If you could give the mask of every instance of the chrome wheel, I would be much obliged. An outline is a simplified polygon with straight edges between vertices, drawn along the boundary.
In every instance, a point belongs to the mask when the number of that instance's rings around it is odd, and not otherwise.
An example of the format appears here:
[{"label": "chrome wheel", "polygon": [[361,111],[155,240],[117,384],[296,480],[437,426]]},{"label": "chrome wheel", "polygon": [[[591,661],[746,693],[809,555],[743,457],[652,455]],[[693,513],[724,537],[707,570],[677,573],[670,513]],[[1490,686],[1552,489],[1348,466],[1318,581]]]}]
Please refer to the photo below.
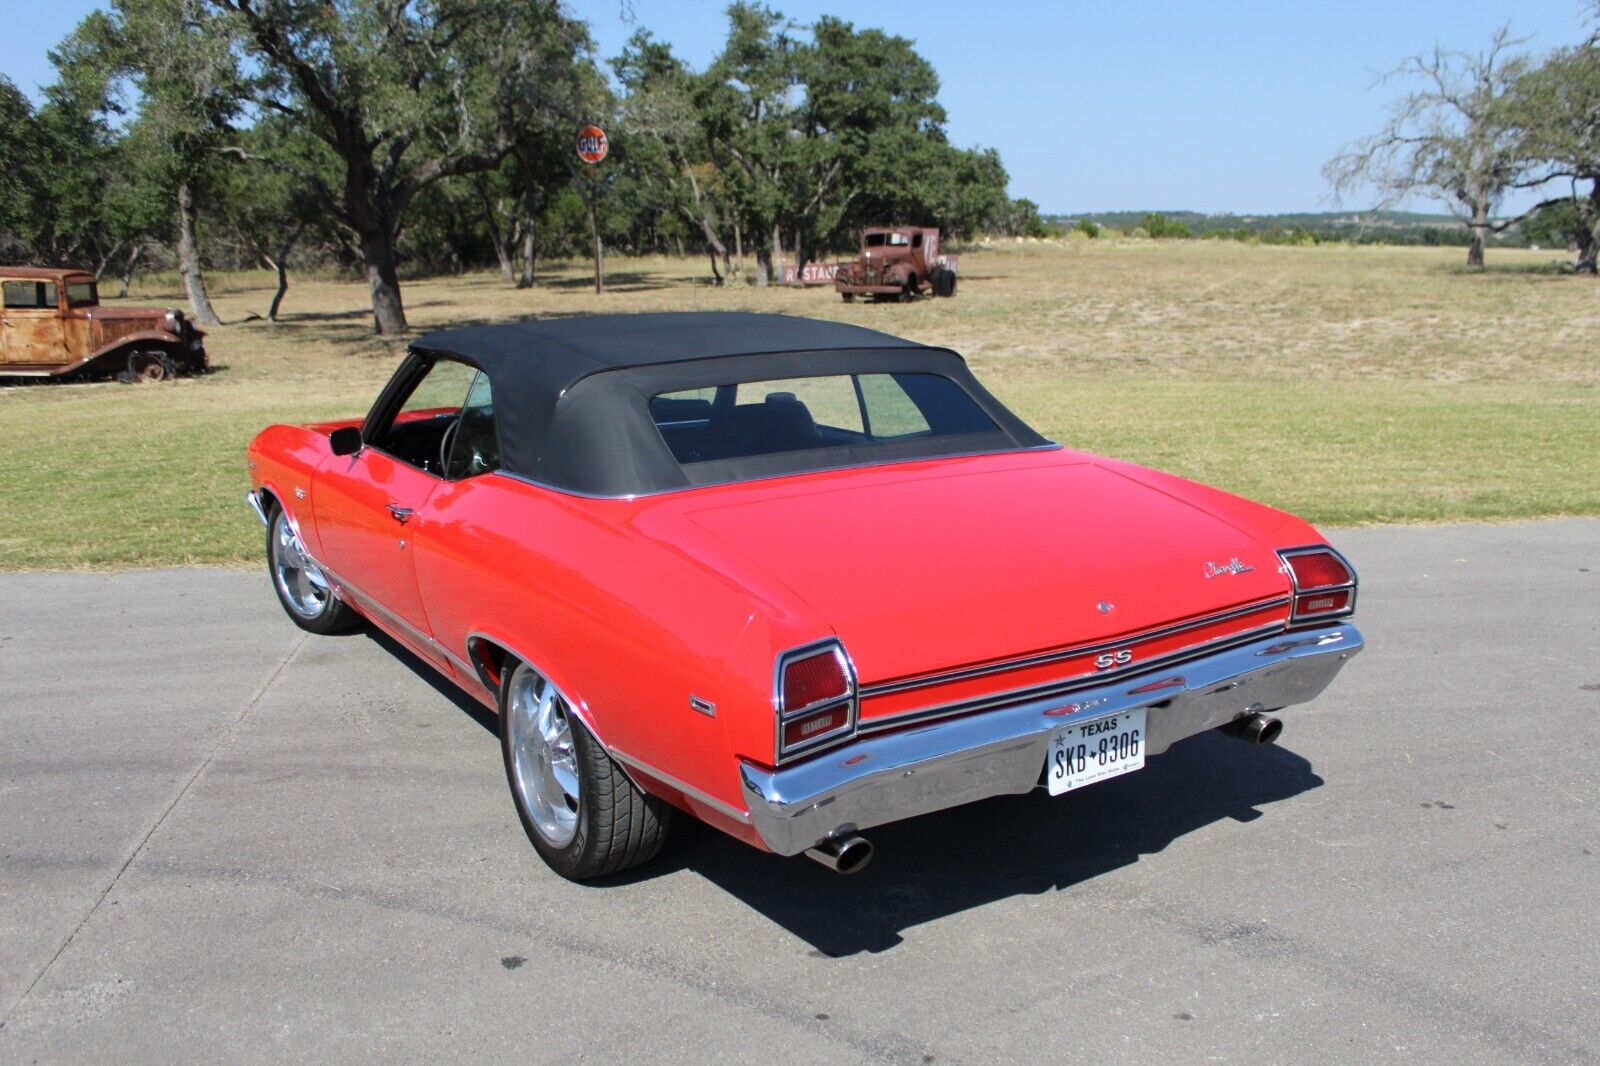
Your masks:
[{"label": "chrome wheel", "polygon": [[513,786],[526,817],[542,839],[553,848],[564,848],[577,833],[581,787],[572,727],[566,701],[550,681],[524,663],[517,666],[509,682],[506,704],[507,743]]},{"label": "chrome wheel", "polygon": [[274,580],[285,605],[299,617],[309,620],[318,619],[327,609],[333,596],[328,581],[319,567],[308,557],[298,536],[282,510],[276,514],[272,536],[272,569]]}]

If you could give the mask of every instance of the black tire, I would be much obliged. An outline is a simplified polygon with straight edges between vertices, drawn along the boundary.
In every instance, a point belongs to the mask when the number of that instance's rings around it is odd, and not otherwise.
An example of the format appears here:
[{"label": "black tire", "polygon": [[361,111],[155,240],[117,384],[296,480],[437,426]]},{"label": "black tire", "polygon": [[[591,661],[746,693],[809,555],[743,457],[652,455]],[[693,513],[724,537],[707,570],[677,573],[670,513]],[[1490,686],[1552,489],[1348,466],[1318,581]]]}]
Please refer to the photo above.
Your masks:
[{"label": "black tire", "polygon": [[897,298],[899,302],[908,302],[914,299],[918,294],[917,279],[915,275],[911,274],[907,278]]},{"label": "black tire", "polygon": [[846,292],[841,294],[843,302],[848,303],[853,303],[855,300],[855,294]]},{"label": "black tire", "polygon": [[288,536],[297,547],[300,539],[280,505],[274,502],[269,509],[266,539],[267,570],[274,592],[285,612],[298,627],[315,634],[326,635],[347,632],[360,627],[363,623],[361,616],[335,593],[320,570],[304,555],[303,546],[299,547],[299,558],[317,575],[314,582],[308,577],[307,587],[320,584],[323,593],[319,598],[313,594],[302,592],[298,581],[284,576],[283,571],[287,568],[306,570],[308,567],[296,567],[294,558],[284,555],[287,545],[280,543]]},{"label": "black tire", "polygon": [[947,268],[939,268],[930,278],[935,297],[948,297],[953,296],[955,289],[955,273]]},{"label": "black tire", "polygon": [[174,380],[177,375],[177,367],[169,353],[160,349],[142,349],[131,352],[128,357],[128,379],[135,383],[151,384]]},{"label": "black tire", "polygon": [[503,667],[499,697],[502,753],[508,784],[518,816],[531,843],[550,868],[571,881],[588,881],[647,863],[659,853],[666,841],[673,812],[671,805],[640,790],[598,743],[576,715],[566,715],[580,788],[576,803],[576,830],[568,841],[558,846],[545,838],[526,807],[513,762],[513,744],[510,700],[519,668],[532,669],[508,658]]}]

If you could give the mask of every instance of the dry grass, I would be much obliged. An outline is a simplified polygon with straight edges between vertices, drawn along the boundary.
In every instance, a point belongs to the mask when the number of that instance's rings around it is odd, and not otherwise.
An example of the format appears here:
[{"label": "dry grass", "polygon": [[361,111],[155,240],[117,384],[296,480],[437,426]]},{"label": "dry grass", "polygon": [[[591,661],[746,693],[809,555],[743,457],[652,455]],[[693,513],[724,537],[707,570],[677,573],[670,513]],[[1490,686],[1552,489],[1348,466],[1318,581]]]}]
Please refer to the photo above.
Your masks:
[{"label": "dry grass", "polygon": [[[1466,273],[1458,250],[1249,247],[1228,242],[1071,242],[968,251],[958,298],[903,305],[842,304],[830,290],[709,289],[701,260],[612,260],[610,293],[595,297],[580,262],[549,272],[533,290],[517,291],[486,275],[416,281],[405,287],[411,321],[418,330],[478,321],[610,311],[748,309],[843,319],[962,351],[993,390],[1045,433],[1063,442],[1173,470],[1333,523],[1505,518],[1600,511],[1600,369],[1593,338],[1600,335],[1600,285],[1549,270],[1550,253],[1497,253],[1491,272]],[[259,527],[242,507],[244,442],[267,422],[361,414],[402,351],[370,337],[365,289],[359,282],[295,280],[280,324],[242,320],[269,300],[267,276],[239,275],[212,279],[213,296],[227,325],[213,332],[210,348],[219,373],[170,386],[58,385],[0,388],[0,569],[242,562],[258,556]],[[139,301],[177,303],[174,279],[154,279],[133,295]]]}]

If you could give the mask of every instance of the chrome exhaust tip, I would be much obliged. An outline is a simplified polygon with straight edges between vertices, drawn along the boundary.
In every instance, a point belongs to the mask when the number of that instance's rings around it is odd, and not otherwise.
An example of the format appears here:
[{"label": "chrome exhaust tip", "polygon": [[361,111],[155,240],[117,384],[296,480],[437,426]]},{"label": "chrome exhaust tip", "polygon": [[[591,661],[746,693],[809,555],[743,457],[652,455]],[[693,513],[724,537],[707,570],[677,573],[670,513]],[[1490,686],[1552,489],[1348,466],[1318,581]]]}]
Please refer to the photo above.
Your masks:
[{"label": "chrome exhaust tip", "polygon": [[1283,728],[1281,720],[1264,714],[1254,713],[1235,720],[1221,727],[1221,731],[1257,745],[1263,746],[1273,744],[1280,736]]},{"label": "chrome exhaust tip", "polygon": [[807,856],[841,875],[857,874],[868,865],[874,854],[873,844],[855,833],[836,837],[830,837],[805,852]]}]

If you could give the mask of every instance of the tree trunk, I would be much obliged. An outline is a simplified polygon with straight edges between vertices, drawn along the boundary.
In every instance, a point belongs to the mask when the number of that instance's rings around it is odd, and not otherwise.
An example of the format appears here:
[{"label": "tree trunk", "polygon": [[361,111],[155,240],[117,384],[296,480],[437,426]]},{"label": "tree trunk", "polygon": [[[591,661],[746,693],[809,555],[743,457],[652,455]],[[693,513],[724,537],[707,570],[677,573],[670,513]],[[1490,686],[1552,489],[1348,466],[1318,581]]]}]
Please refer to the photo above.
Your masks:
[{"label": "tree trunk", "polygon": [[774,222],[771,235],[772,260],[770,267],[772,274],[771,280],[773,284],[781,284],[782,279],[783,249],[781,228],[778,223]]},{"label": "tree trunk", "polygon": [[122,269],[120,290],[118,298],[123,299],[127,298],[135,270],[145,248],[144,241],[136,241]]},{"label": "tree trunk", "polygon": [[480,189],[479,196],[487,232],[497,257],[502,281],[509,284],[514,280],[515,273],[512,249],[515,238],[514,232],[509,234],[499,225],[499,219],[489,196]]},{"label": "tree trunk", "polygon": [[723,285],[723,277],[718,269],[716,253],[714,249],[708,249],[707,253],[714,279],[713,285],[720,287]]},{"label": "tree trunk", "polygon": [[517,283],[517,288],[524,289],[533,287],[535,279],[535,262],[537,247],[536,232],[533,220],[529,218],[524,223],[522,239],[522,271]]},{"label": "tree trunk", "polygon": [[288,257],[304,230],[306,224],[300,223],[287,235],[273,264],[277,275],[277,288],[270,305],[267,316],[269,321],[277,322],[282,301],[288,289],[287,264]]},{"label": "tree trunk", "polygon": [[1597,267],[1597,257],[1600,257],[1600,177],[1595,177],[1589,199],[1588,218],[1584,220],[1587,224],[1587,240],[1580,239],[1579,255],[1575,265],[1576,272],[1594,275],[1600,274],[1600,267]]},{"label": "tree trunk", "polygon": [[742,240],[742,225],[737,216],[734,221],[734,236],[735,248],[738,264],[738,272],[742,276],[746,266],[744,250]]},{"label": "tree trunk", "polygon": [[383,231],[361,234],[360,247],[364,269],[370,289],[376,334],[386,336],[397,336],[406,332],[407,325],[398,279],[393,234]]},{"label": "tree trunk", "polygon": [[178,185],[177,198],[179,218],[179,236],[178,247],[179,269],[195,319],[200,325],[211,326],[221,325],[221,321],[211,306],[205,287],[195,233],[197,212],[190,186],[185,182]]},{"label": "tree trunk", "polygon": [[770,247],[764,246],[756,249],[756,270],[755,283],[757,287],[763,288],[768,286],[772,268],[772,252]]}]

